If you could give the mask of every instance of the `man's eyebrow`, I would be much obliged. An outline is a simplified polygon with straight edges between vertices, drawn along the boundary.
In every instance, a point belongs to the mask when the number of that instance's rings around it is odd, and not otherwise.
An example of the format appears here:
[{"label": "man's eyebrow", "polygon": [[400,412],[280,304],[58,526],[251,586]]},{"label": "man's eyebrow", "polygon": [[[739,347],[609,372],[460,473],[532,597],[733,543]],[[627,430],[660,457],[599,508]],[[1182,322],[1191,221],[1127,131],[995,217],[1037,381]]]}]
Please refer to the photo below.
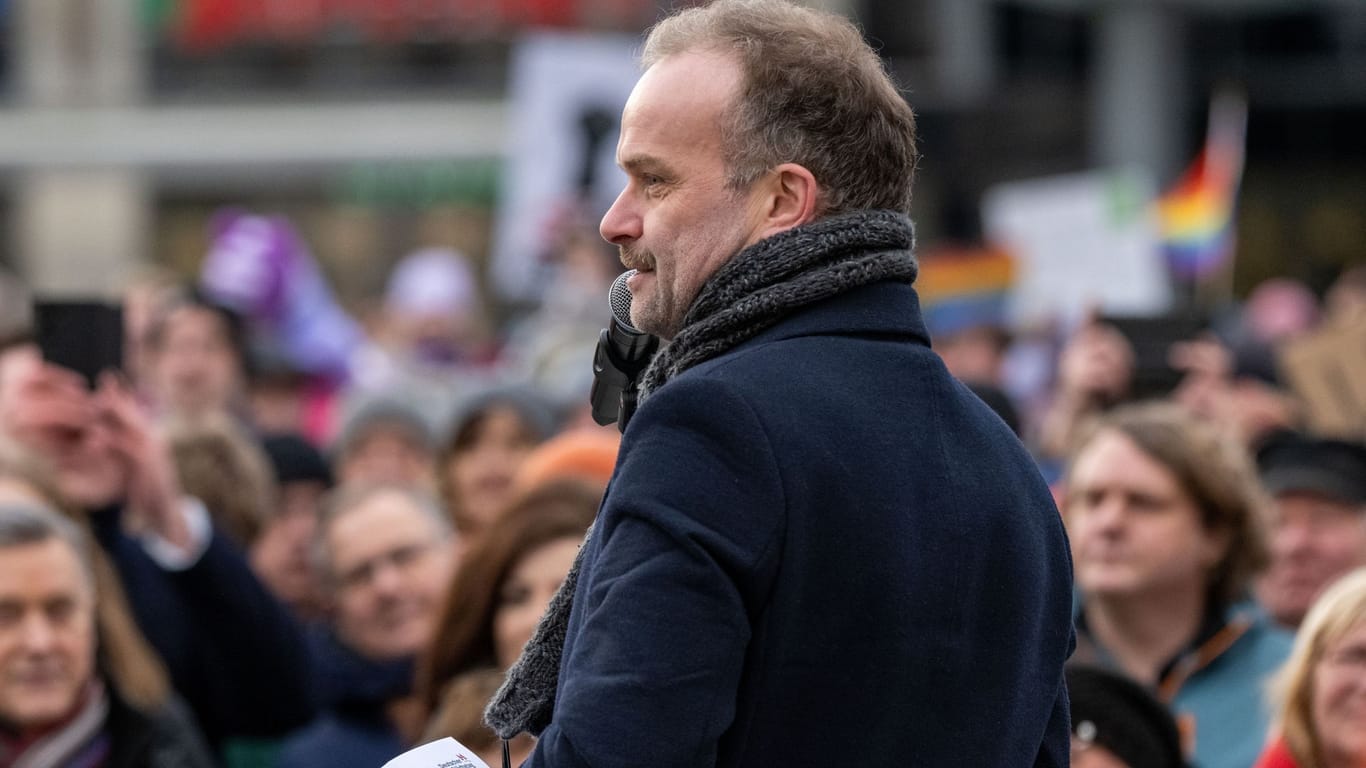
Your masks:
[{"label": "man's eyebrow", "polygon": [[670,169],[661,159],[648,155],[637,155],[622,159],[620,166],[626,171],[632,173],[659,173],[666,172]]}]

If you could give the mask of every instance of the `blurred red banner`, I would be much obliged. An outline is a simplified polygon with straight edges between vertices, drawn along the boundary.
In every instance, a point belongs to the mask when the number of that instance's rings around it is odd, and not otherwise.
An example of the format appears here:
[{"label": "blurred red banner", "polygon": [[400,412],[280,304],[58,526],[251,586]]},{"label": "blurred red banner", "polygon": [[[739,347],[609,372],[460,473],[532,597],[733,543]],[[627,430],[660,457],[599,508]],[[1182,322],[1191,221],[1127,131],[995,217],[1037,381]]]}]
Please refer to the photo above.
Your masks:
[{"label": "blurred red banner", "polygon": [[411,41],[456,40],[483,37],[529,27],[616,29],[638,29],[651,20],[656,6],[653,0],[169,0],[161,0],[154,22],[163,26],[180,49],[196,53],[209,53],[245,43],[304,44],[323,41],[336,34],[367,42],[397,43]]}]

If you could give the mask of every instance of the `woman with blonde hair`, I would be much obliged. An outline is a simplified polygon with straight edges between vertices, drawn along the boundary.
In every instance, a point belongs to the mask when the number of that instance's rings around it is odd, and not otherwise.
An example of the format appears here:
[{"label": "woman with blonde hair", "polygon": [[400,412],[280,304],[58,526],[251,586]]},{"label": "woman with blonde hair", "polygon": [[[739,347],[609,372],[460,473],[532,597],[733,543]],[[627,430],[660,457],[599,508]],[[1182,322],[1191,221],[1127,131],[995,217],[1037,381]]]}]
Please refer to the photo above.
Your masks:
[{"label": "woman with blonde hair", "polygon": [[1255,768],[1360,768],[1366,765],[1366,568],[1359,568],[1340,579],[1317,600],[1300,627],[1291,656],[1273,683],[1273,695],[1278,705],[1274,740]]}]

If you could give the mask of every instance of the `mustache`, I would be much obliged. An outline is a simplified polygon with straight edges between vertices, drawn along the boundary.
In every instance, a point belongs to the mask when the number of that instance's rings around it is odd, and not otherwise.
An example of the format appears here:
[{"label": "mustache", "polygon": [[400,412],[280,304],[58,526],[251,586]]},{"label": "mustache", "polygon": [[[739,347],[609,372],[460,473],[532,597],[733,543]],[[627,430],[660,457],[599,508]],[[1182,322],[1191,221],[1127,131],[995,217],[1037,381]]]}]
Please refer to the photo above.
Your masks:
[{"label": "mustache", "polygon": [[647,249],[634,244],[619,245],[619,259],[624,266],[629,269],[653,269],[656,262],[654,253]]}]

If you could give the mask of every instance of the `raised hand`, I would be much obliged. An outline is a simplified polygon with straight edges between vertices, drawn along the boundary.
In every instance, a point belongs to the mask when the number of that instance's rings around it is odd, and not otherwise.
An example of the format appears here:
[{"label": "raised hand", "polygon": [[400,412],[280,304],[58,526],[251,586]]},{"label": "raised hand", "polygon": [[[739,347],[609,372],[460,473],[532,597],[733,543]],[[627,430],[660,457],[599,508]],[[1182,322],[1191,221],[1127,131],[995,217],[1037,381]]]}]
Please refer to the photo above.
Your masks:
[{"label": "raised hand", "polygon": [[189,549],[192,545],[191,535],[181,507],[182,494],[167,447],[146,416],[129,386],[117,374],[105,373],[100,378],[95,397],[100,425],[108,431],[108,440],[113,454],[122,465],[126,478],[125,522],[131,530],[153,533],[178,548]]}]

